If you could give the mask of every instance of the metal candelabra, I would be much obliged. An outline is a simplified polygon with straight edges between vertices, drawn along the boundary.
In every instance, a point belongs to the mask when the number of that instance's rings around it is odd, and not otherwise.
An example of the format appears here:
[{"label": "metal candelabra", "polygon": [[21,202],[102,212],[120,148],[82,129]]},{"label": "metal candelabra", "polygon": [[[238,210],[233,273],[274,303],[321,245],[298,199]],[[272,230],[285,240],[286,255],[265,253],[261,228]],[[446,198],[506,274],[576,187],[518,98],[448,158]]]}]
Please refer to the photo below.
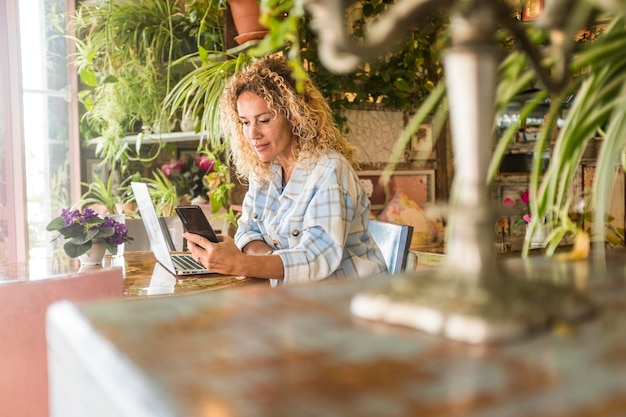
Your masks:
[{"label": "metal candelabra", "polygon": [[[421,19],[436,11],[446,11],[451,15],[452,47],[446,52],[444,64],[450,110],[451,129],[455,168],[454,190],[448,211],[448,234],[445,261],[439,269],[430,273],[397,275],[390,278],[388,285],[376,290],[357,294],[352,301],[352,313],[358,317],[411,327],[451,339],[472,343],[500,342],[518,338],[557,319],[579,319],[588,315],[593,310],[588,300],[578,293],[545,280],[511,276],[505,273],[496,261],[491,237],[494,217],[490,207],[486,178],[490,157],[495,93],[499,61],[493,37],[496,25],[505,23],[524,47],[540,78],[548,87],[559,88],[563,83],[565,74],[549,74],[539,65],[539,56],[520,27],[511,22],[512,12],[507,2],[490,0],[400,0],[390,6],[384,16],[369,25],[368,43],[362,44],[352,40],[344,22],[345,11],[355,1],[321,0],[302,0],[313,16],[312,25],[319,35],[321,60],[330,70],[343,73],[353,70],[360,62],[372,60],[388,51],[412,27],[418,26]],[[552,26],[550,30],[562,32],[573,23],[562,18],[562,7],[573,7],[578,0],[553,0],[540,24]],[[565,62],[569,62],[570,46],[560,45],[559,52]]]}]

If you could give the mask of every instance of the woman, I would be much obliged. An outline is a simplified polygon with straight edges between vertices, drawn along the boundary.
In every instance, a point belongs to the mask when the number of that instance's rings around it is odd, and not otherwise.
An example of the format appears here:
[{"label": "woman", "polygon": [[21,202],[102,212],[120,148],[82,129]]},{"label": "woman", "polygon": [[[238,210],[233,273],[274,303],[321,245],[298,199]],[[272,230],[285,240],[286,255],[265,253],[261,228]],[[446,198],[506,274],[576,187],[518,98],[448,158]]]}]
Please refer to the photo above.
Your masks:
[{"label": "woman", "polygon": [[197,235],[184,233],[194,258],[217,273],[272,279],[273,286],[281,281],[290,284],[333,278],[366,276],[386,271],[385,260],[368,232],[370,203],[352,166],[355,162],[352,148],[334,124],[330,109],[319,91],[306,79],[302,93],[297,91],[288,62],[284,57],[275,55],[262,58],[232,77],[225,89],[221,100],[222,121],[231,144],[231,151],[238,176],[249,179],[249,188],[243,203],[243,211],[234,240],[224,235],[220,243],[212,243]]}]

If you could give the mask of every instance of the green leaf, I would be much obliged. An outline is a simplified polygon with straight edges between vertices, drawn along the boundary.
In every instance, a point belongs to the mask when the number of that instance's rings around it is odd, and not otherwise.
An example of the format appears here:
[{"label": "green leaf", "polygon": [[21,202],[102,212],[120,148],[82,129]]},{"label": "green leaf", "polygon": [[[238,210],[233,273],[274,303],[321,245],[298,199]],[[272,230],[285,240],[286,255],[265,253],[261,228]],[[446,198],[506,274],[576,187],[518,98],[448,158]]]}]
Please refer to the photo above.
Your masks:
[{"label": "green leaf", "polygon": [[97,77],[93,70],[86,68],[79,72],[79,75],[82,82],[88,86],[93,87],[97,87],[98,83]]},{"label": "green leaf", "polygon": [[74,244],[70,241],[69,241],[64,244],[64,250],[67,255],[72,258],[76,258],[85,253],[92,247],[92,242],[90,241],[78,245]]},{"label": "green leaf", "polygon": [[117,253],[118,247],[119,246],[110,244],[108,241],[105,241],[103,242],[108,251],[113,255],[116,255]]},{"label": "green leaf", "polygon": [[410,90],[410,86],[409,84],[406,80],[402,78],[399,78],[395,80],[394,85],[398,90],[405,92],[409,92]]},{"label": "green leaf", "polygon": [[81,231],[82,232],[78,235],[72,236],[72,238],[71,243],[75,245],[82,245],[93,240],[98,234],[98,229],[91,229],[85,234]]},{"label": "green leaf", "polygon": [[104,84],[111,83],[116,83],[119,81],[118,78],[113,75],[108,75],[103,79],[102,83]]},{"label": "green leaf", "polygon": [[65,221],[63,217],[58,217],[51,220],[51,221],[46,227],[47,232],[48,231],[56,231],[64,227],[65,227]]},{"label": "green leaf", "polygon": [[206,64],[208,59],[208,52],[205,48],[200,45],[198,47],[198,52],[201,63]]},{"label": "green leaf", "polygon": [[80,224],[76,223],[74,223],[60,230],[61,233],[67,238],[73,238],[71,239],[83,237],[84,232],[84,226]]},{"label": "green leaf", "polygon": [[99,231],[97,235],[99,239],[100,238],[104,238],[109,237],[114,235],[115,231],[116,230],[112,227],[101,227],[97,230]]}]

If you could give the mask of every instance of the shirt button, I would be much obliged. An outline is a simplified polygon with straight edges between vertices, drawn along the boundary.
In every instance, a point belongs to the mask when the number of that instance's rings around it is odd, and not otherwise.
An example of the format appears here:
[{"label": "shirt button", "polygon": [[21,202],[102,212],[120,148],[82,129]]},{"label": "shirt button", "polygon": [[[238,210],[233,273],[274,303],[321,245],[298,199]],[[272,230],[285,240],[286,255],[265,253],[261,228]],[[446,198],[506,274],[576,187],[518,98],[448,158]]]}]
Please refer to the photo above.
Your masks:
[{"label": "shirt button", "polygon": [[256,212],[252,214],[252,217],[255,219],[259,218],[258,217],[258,215]]},{"label": "shirt button", "polygon": [[298,230],[293,230],[292,233],[293,236],[296,237],[300,234],[300,231]]},{"label": "shirt button", "polygon": [[278,242],[277,240],[273,240],[272,243],[276,248],[278,246]]}]

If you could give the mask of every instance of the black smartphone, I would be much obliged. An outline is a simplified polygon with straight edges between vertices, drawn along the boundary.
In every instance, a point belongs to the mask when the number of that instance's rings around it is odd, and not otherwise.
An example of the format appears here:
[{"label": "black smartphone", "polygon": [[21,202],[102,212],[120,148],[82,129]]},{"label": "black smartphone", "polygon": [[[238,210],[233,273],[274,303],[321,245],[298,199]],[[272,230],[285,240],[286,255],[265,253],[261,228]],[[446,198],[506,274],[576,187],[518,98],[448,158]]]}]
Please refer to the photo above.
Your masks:
[{"label": "black smartphone", "polygon": [[183,227],[186,232],[193,233],[200,235],[212,242],[218,242],[219,240],[213,229],[200,206],[196,205],[189,205],[185,206],[177,206],[175,209],[181,220]]}]

